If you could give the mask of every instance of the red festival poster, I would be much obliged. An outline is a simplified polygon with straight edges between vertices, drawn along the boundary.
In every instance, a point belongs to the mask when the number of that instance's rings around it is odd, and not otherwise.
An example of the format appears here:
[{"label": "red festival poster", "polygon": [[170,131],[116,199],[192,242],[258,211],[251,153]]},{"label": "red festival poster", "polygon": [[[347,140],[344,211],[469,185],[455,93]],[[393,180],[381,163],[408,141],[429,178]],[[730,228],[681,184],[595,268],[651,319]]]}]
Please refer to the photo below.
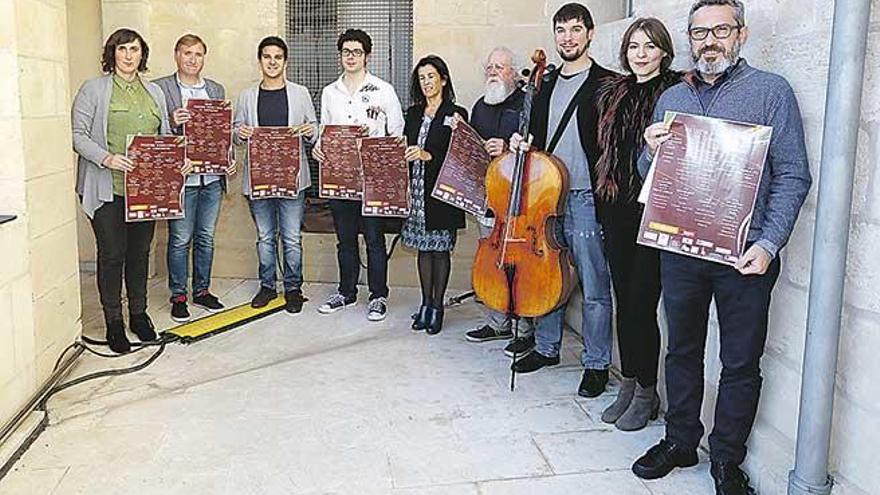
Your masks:
[{"label": "red festival poster", "polygon": [[409,215],[410,209],[409,174],[409,166],[405,159],[406,141],[401,137],[375,137],[359,139],[359,152],[363,170],[363,193],[362,214],[366,216],[405,217]]},{"label": "red festival poster", "polygon": [[249,169],[251,185],[250,199],[281,198],[294,198],[298,197],[302,142],[301,133],[296,127],[255,127],[254,132],[248,143]]},{"label": "red festival poster", "polygon": [[640,244],[734,266],[744,251],[757,193],[760,184],[772,132],[771,127],[671,112],[667,116],[671,138],[662,145],[654,159],[651,173],[645,184],[647,196],[638,239]]},{"label": "red festival poster", "polygon": [[486,212],[486,200],[485,179],[487,170],[492,158],[485,149],[483,140],[475,130],[463,120],[459,120],[453,129],[447,154],[442,166],[436,183],[431,196],[473,214],[483,216]]},{"label": "red festival poster", "polygon": [[193,169],[192,174],[210,174],[214,175],[225,174],[230,164],[230,158],[232,147],[232,106],[230,101],[211,99],[189,99],[186,104],[186,108],[191,114],[190,120],[184,124],[184,135],[186,139],[186,156],[190,159]]},{"label": "red festival poster", "polygon": [[319,178],[319,195],[321,198],[359,200],[363,197],[363,180],[361,175],[362,169],[358,148],[358,140],[363,136],[363,127],[354,125],[327,125],[323,128],[320,140],[321,150],[326,158],[320,163]]},{"label": "red festival poster", "polygon": [[185,179],[180,170],[185,160],[185,139],[181,136],[129,136],[126,156],[134,162],[134,170],[125,173],[125,201],[127,222],[183,218],[184,214],[182,201]]}]

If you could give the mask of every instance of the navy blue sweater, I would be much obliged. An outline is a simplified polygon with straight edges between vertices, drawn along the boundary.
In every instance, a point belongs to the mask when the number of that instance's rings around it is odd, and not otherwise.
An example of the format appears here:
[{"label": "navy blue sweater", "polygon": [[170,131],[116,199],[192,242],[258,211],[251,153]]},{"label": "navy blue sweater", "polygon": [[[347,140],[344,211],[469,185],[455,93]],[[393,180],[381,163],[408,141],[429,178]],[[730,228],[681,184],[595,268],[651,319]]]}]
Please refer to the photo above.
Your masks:
[{"label": "navy blue sweater", "polygon": [[[798,104],[792,89],[786,80],[781,76],[753,68],[743,58],[729,72],[705,104],[701,101],[695,74],[691,73],[684,77],[683,82],[670,88],[662,94],[655,108],[653,122],[662,122],[666,111],[686,113],[768,126],[773,128],[767,159],[758,192],[753,216],[747,240],[758,244],[774,257],[788,241],[798,215],[812,182],[807,156],[802,122]],[[644,177],[650,168],[652,159],[646,147],[639,160],[638,169]]]}]

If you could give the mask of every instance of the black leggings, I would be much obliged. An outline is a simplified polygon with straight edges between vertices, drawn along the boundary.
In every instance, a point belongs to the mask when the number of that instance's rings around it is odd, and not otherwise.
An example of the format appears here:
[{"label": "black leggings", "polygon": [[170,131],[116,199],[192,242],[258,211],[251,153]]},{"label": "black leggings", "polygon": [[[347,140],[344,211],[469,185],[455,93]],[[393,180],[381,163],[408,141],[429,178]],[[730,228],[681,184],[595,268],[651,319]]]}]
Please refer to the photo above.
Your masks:
[{"label": "black leggings", "polygon": [[642,387],[653,387],[657,381],[659,358],[660,334],[657,319],[657,309],[661,292],[659,260],[659,251],[636,244],[642,209],[636,204],[610,208],[603,226],[606,234],[606,252],[610,268],[617,305],[616,318],[622,373],[625,378],[636,378]]},{"label": "black leggings", "polygon": [[418,267],[422,297],[422,305],[439,308],[443,307],[444,296],[448,282],[451,269],[450,251],[418,251]]},{"label": "black leggings", "polygon": [[105,203],[95,211],[91,224],[96,238],[97,250],[97,284],[106,323],[122,320],[122,285],[124,280],[130,316],[144,313],[147,308],[147,281],[149,270],[149,255],[156,222],[149,221],[125,223],[125,199],[121,196],[114,196],[114,201]]}]

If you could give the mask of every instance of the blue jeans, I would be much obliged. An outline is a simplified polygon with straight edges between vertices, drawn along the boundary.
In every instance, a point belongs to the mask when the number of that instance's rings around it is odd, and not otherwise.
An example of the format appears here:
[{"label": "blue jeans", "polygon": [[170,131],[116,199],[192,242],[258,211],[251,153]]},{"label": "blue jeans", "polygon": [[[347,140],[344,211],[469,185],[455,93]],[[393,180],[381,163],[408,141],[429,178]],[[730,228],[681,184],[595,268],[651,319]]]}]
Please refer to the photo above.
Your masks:
[{"label": "blue jeans", "polygon": [[190,186],[185,188],[184,197],[185,218],[168,221],[167,263],[169,274],[169,286],[172,296],[186,295],[188,278],[190,245],[192,245],[192,263],[193,267],[192,288],[194,295],[208,290],[210,285],[214,248],[214,233],[220,209],[222,194],[221,182],[217,181],[206,186]]},{"label": "blue jeans", "polygon": [[304,212],[304,196],[302,192],[297,199],[275,198],[249,200],[249,207],[257,229],[257,249],[259,261],[259,275],[262,287],[276,291],[277,267],[277,240],[279,233],[283,249],[283,284],[285,292],[301,290],[303,281],[302,270],[302,239],[301,230]]},{"label": "blue jeans", "polygon": [[[568,245],[583,292],[582,335],[584,346],[581,358],[583,366],[588,369],[605,370],[610,365],[612,350],[612,308],[610,276],[603,248],[602,231],[596,217],[594,201],[591,191],[578,190],[569,192],[565,213],[562,219],[563,227],[562,241]],[[535,332],[536,351],[545,356],[556,356],[560,353],[565,315],[565,305],[538,320]]]}]

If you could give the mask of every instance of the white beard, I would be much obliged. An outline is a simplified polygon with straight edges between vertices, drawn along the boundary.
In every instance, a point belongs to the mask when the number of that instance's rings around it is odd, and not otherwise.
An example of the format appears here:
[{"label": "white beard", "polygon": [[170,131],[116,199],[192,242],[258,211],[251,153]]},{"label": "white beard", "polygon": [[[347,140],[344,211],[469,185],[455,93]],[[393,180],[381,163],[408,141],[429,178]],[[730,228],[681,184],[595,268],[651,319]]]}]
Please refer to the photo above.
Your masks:
[{"label": "white beard", "polygon": [[508,87],[503,81],[492,81],[485,84],[485,89],[484,100],[486,104],[493,105],[498,104],[504,101],[513,92],[513,88]]}]

